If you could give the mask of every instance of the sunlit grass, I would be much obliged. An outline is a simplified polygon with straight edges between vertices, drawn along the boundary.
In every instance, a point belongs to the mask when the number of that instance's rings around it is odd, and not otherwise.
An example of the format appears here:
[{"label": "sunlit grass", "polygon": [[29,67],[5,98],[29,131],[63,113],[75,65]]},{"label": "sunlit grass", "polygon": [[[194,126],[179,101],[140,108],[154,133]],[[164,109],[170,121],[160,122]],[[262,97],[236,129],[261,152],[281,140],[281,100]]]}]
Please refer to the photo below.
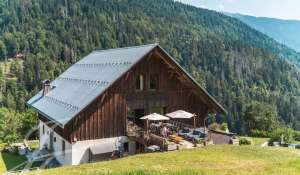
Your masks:
[{"label": "sunlit grass", "polygon": [[[39,173],[53,175],[92,174],[141,174],[155,174],[159,175],[168,174],[197,174],[230,175],[257,175],[281,175],[285,174],[292,175],[300,174],[300,152],[297,150],[290,150],[286,148],[262,148],[258,146],[240,146],[218,145],[216,146],[210,146],[203,148],[162,153],[157,153],[138,155],[117,160],[76,166],[70,166],[49,170],[44,170]],[[28,172],[32,174],[35,172]]]}]

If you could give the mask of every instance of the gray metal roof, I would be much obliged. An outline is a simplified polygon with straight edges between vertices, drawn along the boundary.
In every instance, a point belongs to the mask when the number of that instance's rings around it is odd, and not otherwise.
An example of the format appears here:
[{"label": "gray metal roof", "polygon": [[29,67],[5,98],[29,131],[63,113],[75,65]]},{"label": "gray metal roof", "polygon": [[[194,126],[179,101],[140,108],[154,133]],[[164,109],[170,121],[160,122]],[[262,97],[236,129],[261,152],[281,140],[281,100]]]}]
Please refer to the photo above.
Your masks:
[{"label": "gray metal roof", "polygon": [[168,56],[180,69],[184,71],[193,82],[197,84],[202,92],[207,95],[214,105],[226,114],[226,110],[195,81],[172,57],[157,44],[149,44],[151,45],[146,45],[131,47],[94,51],[73,65],[52,82],[50,87],[54,87],[44,96],[42,94],[42,90],[38,93],[27,102],[28,105],[36,109],[46,117],[63,127],[66,124],[96,98],[100,95],[120,77],[125,73],[142,58],[157,46],[165,52]]},{"label": "gray metal roof", "polygon": [[123,74],[126,72],[136,63],[154,48],[158,44],[153,44],[149,45],[145,45],[141,46],[106,50],[98,51],[94,51],[73,65],[52,82],[50,87],[54,87],[44,96],[42,96],[42,90],[38,93],[27,102],[28,105],[34,108],[47,117],[62,126],[66,124],[84,108],[100,95],[114,82]]}]

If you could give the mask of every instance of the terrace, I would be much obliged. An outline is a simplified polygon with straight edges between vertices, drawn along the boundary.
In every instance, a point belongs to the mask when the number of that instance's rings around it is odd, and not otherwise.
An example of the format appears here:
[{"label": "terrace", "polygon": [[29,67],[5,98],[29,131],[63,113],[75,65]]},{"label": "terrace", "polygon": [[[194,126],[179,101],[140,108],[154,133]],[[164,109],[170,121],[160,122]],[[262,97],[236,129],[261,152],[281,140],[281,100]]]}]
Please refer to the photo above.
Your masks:
[{"label": "terrace", "polygon": [[184,111],[176,111],[167,115],[163,116],[155,113],[139,118],[145,121],[146,125],[140,126],[133,121],[128,121],[127,130],[127,134],[130,140],[132,140],[144,145],[146,151],[152,152],[157,151],[169,151],[181,149],[186,149],[203,146],[205,143],[205,139],[207,136],[207,130],[203,127],[196,128],[194,122],[194,125],[190,125],[183,122],[176,120],[179,119],[192,120],[195,122],[195,115]]}]

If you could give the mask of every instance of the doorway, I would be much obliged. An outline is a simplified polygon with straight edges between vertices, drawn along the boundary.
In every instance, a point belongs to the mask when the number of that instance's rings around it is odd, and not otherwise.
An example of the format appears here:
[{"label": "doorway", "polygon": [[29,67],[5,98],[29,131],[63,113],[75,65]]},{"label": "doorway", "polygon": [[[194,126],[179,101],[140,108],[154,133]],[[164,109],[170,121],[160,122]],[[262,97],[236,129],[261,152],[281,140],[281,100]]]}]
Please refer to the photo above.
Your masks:
[{"label": "doorway", "polygon": [[53,151],[53,147],[54,149],[53,144],[54,136],[53,138],[53,133],[51,130],[50,135],[49,149],[51,151]]},{"label": "doorway", "polygon": [[141,127],[145,126],[144,125],[144,121],[140,119],[141,117],[145,116],[145,109],[135,109],[134,112],[134,120],[135,124],[136,124]]}]

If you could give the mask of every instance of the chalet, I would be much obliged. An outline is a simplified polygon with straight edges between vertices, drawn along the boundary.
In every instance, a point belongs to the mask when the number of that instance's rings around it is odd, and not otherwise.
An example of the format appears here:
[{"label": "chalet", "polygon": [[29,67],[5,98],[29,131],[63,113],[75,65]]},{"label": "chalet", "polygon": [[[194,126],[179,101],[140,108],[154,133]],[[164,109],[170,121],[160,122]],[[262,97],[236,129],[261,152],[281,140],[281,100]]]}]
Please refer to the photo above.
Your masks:
[{"label": "chalet", "polygon": [[127,131],[128,125],[128,121],[133,120],[136,125],[143,125],[143,121],[139,120],[142,116],[152,113],[158,113],[163,114],[180,109],[194,113],[198,116],[196,120],[197,126],[202,125],[204,118],[210,113],[225,113],[224,108],[210,95],[162,48],[157,44],[152,44],[132,47],[113,49],[94,51],[69,68],[52,82],[48,80],[43,82],[43,89],[28,101],[28,105],[36,110],[39,115],[39,125],[40,149],[45,148],[52,151],[57,160],[62,164],[74,165],[90,161],[97,157],[113,152],[121,145],[125,151],[133,154],[139,151],[143,146],[139,140],[129,136]]}]

